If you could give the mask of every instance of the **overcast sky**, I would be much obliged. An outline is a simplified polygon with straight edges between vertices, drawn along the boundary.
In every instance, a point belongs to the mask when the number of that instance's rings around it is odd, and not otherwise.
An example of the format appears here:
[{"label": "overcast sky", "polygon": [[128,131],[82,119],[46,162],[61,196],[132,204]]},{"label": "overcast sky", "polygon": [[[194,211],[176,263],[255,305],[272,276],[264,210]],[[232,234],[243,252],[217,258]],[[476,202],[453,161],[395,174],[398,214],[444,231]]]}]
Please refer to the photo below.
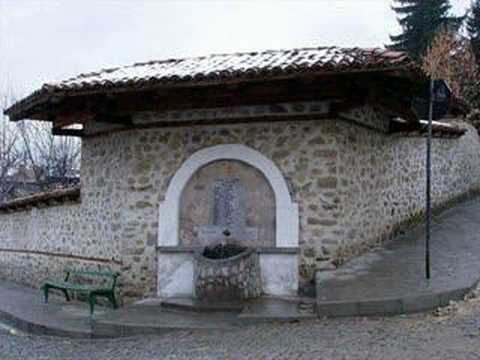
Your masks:
[{"label": "overcast sky", "polygon": [[[103,68],[156,59],[202,55],[213,53],[328,45],[351,46],[382,46],[389,41],[388,35],[398,33],[399,29],[389,0],[302,0],[289,1],[277,0],[269,1],[253,0],[247,1],[155,0],[0,0],[0,90],[8,85],[21,95],[36,89],[45,82],[64,79],[82,72],[94,71]],[[463,14],[471,0],[451,0],[455,13]]]}]

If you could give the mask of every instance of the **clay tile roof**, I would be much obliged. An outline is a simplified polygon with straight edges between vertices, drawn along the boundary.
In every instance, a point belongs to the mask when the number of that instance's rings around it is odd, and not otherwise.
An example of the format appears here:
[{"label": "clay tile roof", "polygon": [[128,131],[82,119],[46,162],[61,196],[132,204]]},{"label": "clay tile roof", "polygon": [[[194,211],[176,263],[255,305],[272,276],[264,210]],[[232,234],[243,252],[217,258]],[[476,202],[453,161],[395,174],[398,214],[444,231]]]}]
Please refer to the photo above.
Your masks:
[{"label": "clay tile roof", "polygon": [[181,59],[172,59],[139,63],[128,66],[106,69],[96,72],[82,74],[64,81],[44,84],[41,88],[6,110],[5,113],[12,116],[48,99],[54,95],[69,96],[73,95],[121,90],[132,90],[156,86],[182,84],[193,85],[201,83],[227,82],[231,80],[271,79],[278,77],[322,73],[342,73],[368,71],[386,71],[396,69],[402,69],[413,71],[417,69],[414,63],[405,53],[377,48],[366,49],[361,48],[318,47],[243,53],[221,54]]},{"label": "clay tile roof", "polygon": [[73,186],[73,187],[57,189],[44,192],[38,193],[15,199],[2,203],[0,203],[0,212],[9,211],[13,211],[26,208],[26,207],[37,206],[40,204],[47,204],[53,202],[58,202],[60,203],[68,201],[78,201],[80,198],[80,186]]}]

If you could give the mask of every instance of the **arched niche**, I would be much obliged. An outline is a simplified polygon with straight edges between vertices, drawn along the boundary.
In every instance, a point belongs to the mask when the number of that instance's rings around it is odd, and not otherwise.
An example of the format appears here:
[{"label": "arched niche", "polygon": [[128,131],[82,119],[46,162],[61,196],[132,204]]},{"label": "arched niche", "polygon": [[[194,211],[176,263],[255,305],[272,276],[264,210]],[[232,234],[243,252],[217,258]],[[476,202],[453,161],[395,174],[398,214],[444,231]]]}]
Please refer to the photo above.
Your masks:
[{"label": "arched niche", "polygon": [[243,162],[259,170],[269,182],[275,197],[275,218],[275,247],[293,248],[298,247],[299,233],[298,205],[292,201],[287,184],[281,172],[273,162],[259,152],[244,145],[231,144],[210,147],[197,151],[185,161],[171,180],[165,196],[165,200],[159,205],[159,220],[158,243],[159,247],[179,246],[179,209],[182,192],[194,173],[207,164],[220,160],[234,160]]}]

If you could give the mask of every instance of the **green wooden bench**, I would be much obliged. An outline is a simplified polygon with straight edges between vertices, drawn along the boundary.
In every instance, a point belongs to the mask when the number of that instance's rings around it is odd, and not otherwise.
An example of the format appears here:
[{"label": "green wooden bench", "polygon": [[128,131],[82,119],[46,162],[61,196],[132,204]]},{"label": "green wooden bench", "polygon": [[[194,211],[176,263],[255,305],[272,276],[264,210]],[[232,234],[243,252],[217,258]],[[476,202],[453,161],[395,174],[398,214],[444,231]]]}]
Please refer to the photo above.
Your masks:
[{"label": "green wooden bench", "polygon": [[[63,292],[67,301],[70,301],[69,291],[87,294],[90,307],[90,314],[93,315],[97,297],[106,297],[111,303],[114,310],[118,307],[115,296],[115,288],[117,283],[117,279],[120,274],[118,272],[104,271],[94,271],[78,270],[67,268],[65,270],[66,275],[63,281],[47,280],[43,283],[42,288],[45,298],[45,303],[48,303],[49,289],[55,289]],[[105,278],[109,279],[105,285],[96,286],[82,283],[76,279],[77,281],[71,280],[76,277],[91,278]]]}]

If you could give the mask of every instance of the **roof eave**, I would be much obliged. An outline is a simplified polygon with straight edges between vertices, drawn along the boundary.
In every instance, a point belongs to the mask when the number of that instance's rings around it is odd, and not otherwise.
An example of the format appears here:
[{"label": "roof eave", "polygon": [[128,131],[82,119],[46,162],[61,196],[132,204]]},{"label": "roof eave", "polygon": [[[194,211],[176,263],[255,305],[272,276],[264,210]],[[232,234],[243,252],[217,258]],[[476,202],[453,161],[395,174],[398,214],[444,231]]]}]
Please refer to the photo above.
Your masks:
[{"label": "roof eave", "polygon": [[188,87],[195,87],[221,85],[250,82],[261,82],[287,79],[355,74],[366,73],[384,73],[406,78],[414,81],[423,77],[423,73],[416,68],[404,65],[398,66],[375,68],[357,69],[345,71],[321,71],[301,73],[285,74],[279,76],[245,77],[226,79],[212,79],[201,81],[194,80],[182,81],[158,81],[137,86],[130,84],[118,84],[114,86],[99,86],[78,90],[67,90],[43,87],[4,110],[3,113],[9,117],[11,121],[18,121],[26,119],[41,120],[48,120],[48,114],[42,114],[41,110],[34,110],[37,106],[46,104],[54,99],[60,99],[70,97],[134,91],[143,91],[163,88]]}]

